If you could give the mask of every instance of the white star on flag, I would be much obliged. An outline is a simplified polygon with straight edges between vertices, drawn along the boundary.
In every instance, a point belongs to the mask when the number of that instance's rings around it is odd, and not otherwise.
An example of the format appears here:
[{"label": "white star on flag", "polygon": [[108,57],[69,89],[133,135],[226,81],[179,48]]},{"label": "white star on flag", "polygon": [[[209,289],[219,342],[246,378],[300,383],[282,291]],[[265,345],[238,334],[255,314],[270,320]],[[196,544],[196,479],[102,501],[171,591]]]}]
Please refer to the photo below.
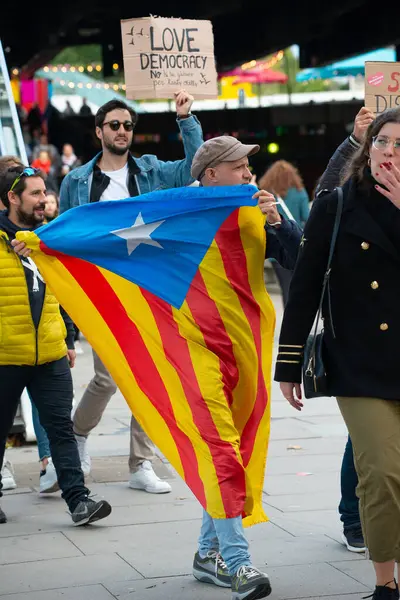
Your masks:
[{"label": "white star on flag", "polygon": [[145,224],[141,213],[140,211],[132,227],[111,231],[111,233],[127,240],[127,250],[129,255],[141,244],[151,245],[163,249],[162,245],[155,240],[154,240],[149,236],[165,221]]}]

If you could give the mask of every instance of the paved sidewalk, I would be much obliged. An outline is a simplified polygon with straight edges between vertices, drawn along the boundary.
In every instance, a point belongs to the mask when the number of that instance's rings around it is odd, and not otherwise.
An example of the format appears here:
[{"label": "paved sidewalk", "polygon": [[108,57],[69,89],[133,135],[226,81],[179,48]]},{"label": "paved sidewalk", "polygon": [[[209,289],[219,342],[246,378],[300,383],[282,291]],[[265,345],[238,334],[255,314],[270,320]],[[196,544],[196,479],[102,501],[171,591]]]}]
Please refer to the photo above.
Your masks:
[{"label": "paved sidewalk", "polygon": [[[94,464],[89,486],[93,493],[110,501],[114,510],[109,518],[87,528],[74,528],[59,494],[41,498],[37,493],[38,473],[36,446],[11,449],[8,455],[14,464],[19,487],[15,492],[6,492],[2,505],[10,521],[0,527],[0,600],[197,600],[230,600],[229,591],[198,583],[191,576],[191,565],[201,522],[201,508],[189,490],[163,458],[157,460],[156,469],[160,476],[169,479],[173,489],[171,494],[157,496],[128,489],[129,410],[119,392],[112,401],[101,423],[89,440]],[[274,383],[272,399],[272,432],[264,491],[264,504],[271,522],[248,529],[254,564],[270,574],[273,590],[271,599],[323,598],[327,600],[358,599],[370,592],[374,584],[372,565],[362,556],[350,554],[340,542],[341,528],[337,512],[340,464],[346,438],[346,430],[333,398],[309,400],[301,414],[294,411],[280,395],[278,386]],[[92,374],[90,349],[84,341],[85,354],[78,357],[74,376],[76,399],[80,397]],[[280,316],[280,298],[274,297],[278,310]]]}]

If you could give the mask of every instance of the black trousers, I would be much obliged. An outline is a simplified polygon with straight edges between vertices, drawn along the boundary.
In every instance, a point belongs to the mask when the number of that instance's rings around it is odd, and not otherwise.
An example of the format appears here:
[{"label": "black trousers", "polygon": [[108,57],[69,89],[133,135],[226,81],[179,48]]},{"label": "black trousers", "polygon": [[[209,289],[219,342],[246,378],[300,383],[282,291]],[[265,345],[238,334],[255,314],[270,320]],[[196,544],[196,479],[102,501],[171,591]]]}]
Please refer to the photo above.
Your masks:
[{"label": "black trousers", "polygon": [[[3,463],[7,436],[12,426],[23,389],[27,388],[33,402],[38,410],[40,421],[46,432],[49,439],[51,452],[63,498],[72,512],[80,501],[90,493],[85,485],[76,442],[73,432],[71,417],[73,390],[71,373],[67,357],[59,360],[36,366],[0,366],[0,467]],[[2,487],[0,473],[0,497]]]}]

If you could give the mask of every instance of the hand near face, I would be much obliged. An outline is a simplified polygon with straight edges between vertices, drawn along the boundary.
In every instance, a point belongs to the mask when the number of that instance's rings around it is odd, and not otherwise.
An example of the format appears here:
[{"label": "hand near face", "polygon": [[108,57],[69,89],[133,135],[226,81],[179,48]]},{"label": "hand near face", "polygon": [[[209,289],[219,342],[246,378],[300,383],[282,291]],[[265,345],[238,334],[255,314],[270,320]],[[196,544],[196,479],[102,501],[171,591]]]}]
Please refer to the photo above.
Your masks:
[{"label": "hand near face", "polygon": [[375,185],[375,187],[380,193],[386,197],[400,210],[400,170],[390,161],[381,164],[379,168],[373,175],[375,179],[381,183],[384,187],[380,185]]},{"label": "hand near face", "polygon": [[269,225],[274,226],[281,225],[282,219],[277,209],[276,201],[274,195],[262,189],[253,196],[254,199],[258,199],[258,205],[262,213],[266,216],[267,222]]}]

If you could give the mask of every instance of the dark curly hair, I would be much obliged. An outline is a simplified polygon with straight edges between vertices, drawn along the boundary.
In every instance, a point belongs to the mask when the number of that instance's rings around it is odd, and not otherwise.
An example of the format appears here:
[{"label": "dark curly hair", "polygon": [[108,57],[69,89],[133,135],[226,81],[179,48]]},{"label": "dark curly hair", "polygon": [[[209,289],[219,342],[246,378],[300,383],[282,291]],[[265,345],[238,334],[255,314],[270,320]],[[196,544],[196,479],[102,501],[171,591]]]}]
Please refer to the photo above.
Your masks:
[{"label": "dark curly hair", "polygon": [[97,112],[95,116],[95,127],[102,127],[105,120],[106,114],[116,109],[127,110],[130,114],[133,124],[136,125],[138,118],[137,113],[128,105],[124,102],[117,99],[113,99],[100,107]]},{"label": "dark curly hair", "polygon": [[353,177],[359,182],[363,181],[365,168],[368,166],[369,154],[373,138],[378,135],[383,126],[388,123],[400,123],[400,107],[387,110],[380,114],[370,125],[366,133],[365,139],[352,159],[343,172],[342,183]]}]

